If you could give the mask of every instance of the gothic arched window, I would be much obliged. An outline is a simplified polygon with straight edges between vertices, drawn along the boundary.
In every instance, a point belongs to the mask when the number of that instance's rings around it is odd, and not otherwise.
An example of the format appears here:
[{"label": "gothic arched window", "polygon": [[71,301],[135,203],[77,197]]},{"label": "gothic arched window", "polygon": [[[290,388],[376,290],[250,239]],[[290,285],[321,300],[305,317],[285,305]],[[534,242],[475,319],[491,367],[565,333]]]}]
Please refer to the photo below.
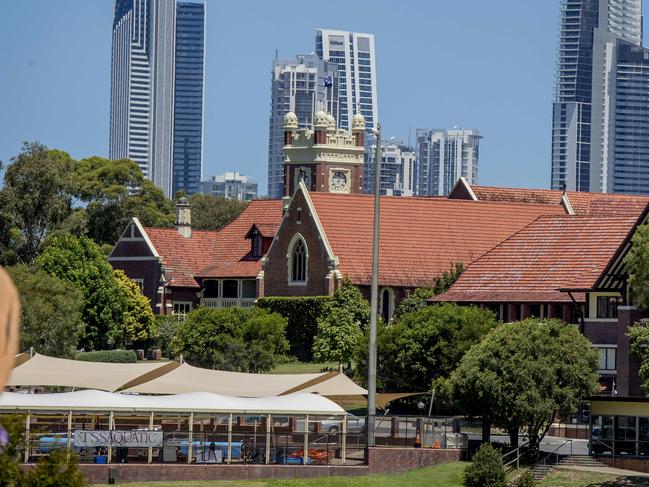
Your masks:
[{"label": "gothic arched window", "polygon": [[289,273],[290,281],[296,283],[305,283],[307,279],[308,254],[306,245],[304,239],[299,235],[297,235],[291,248],[289,262]]}]

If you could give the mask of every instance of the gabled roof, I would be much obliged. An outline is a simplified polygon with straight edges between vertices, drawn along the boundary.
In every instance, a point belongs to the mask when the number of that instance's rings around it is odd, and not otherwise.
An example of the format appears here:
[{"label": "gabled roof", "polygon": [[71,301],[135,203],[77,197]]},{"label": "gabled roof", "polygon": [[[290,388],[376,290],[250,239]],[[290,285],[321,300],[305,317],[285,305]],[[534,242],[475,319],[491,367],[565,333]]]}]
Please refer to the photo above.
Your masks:
[{"label": "gabled roof", "polygon": [[215,242],[218,232],[212,231],[193,230],[190,238],[182,237],[175,228],[167,228],[145,227],[144,229],[151,243],[162,259],[163,264],[166,269],[171,269],[172,279],[166,285],[181,287],[199,287],[193,276],[212,261],[215,249]]},{"label": "gabled roof", "polygon": [[251,243],[247,236],[253,225],[257,226],[263,236],[275,236],[283,217],[283,202],[279,200],[252,200],[239,217],[227,226],[220,230],[214,239],[214,251],[209,261],[196,271],[196,277],[203,277],[223,278],[228,277],[256,277],[261,269],[260,257],[254,257],[250,256],[251,248]]},{"label": "gabled roof", "polygon": [[[448,270],[453,263],[460,261],[467,265],[541,215],[560,215],[566,213],[562,206],[454,200],[439,198],[393,197],[381,197],[381,211],[379,281],[381,285],[418,287],[432,284],[435,277]],[[371,281],[371,269],[373,206],[373,195],[346,195],[312,192],[310,196],[316,213],[334,255],[339,259],[340,271],[356,284],[369,285]]]},{"label": "gabled roof", "polygon": [[[620,212],[631,213],[638,217],[642,212],[649,202],[649,196],[644,196],[602,193],[579,192],[567,191],[565,194],[575,215],[610,216],[618,216]],[[506,202],[519,203],[557,205],[562,205],[564,192],[559,190],[507,188],[474,185],[470,187],[478,201]],[[464,192],[457,191],[458,197],[466,197]]]},{"label": "gabled roof", "polygon": [[[582,216],[542,216],[471,264],[447,293],[433,297],[430,301],[474,303],[485,302],[571,302],[570,296],[564,292],[559,292],[559,288],[584,289],[592,288],[600,275],[634,228],[638,217],[625,215],[616,217]],[[574,298],[583,301],[583,293],[576,293]]]},{"label": "gabled roof", "polygon": [[244,237],[247,239],[251,238],[255,229],[262,237],[269,238],[274,237],[279,227],[279,224],[270,224],[266,223],[256,222],[250,228]]}]

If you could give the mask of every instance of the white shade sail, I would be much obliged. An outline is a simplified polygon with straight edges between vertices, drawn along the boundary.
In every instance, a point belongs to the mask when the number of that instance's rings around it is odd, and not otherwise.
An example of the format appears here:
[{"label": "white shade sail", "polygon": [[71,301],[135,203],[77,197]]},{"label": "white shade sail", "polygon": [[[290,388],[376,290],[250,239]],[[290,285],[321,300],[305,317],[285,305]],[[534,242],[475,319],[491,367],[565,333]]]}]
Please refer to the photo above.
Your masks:
[{"label": "white shade sail", "polygon": [[7,381],[7,386],[55,386],[114,391],[142,380],[148,380],[180,366],[177,362],[108,363],[80,361],[50,357],[44,355],[36,354],[35,355],[14,368]]},{"label": "white shade sail", "polygon": [[346,412],[334,402],[317,394],[299,393],[273,397],[245,398],[220,395],[206,392],[196,392],[172,395],[156,396],[116,393],[94,390],[75,391],[75,392],[40,394],[6,393],[0,394],[0,411],[23,411],[28,410],[32,412],[79,411],[92,411],[182,413],[216,413],[302,415],[306,414],[319,415],[342,415]]}]

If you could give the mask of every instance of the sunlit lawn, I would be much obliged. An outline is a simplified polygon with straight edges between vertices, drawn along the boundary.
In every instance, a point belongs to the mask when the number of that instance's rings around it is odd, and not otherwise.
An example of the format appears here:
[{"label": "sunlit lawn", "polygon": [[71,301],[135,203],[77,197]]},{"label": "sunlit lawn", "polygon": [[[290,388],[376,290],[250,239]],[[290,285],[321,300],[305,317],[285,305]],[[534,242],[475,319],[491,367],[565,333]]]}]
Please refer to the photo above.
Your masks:
[{"label": "sunlit lawn", "polygon": [[283,487],[386,487],[392,486],[413,487],[457,487],[462,485],[461,474],[467,464],[463,462],[456,462],[447,464],[418,469],[399,474],[351,477],[320,477],[312,479],[240,481],[201,481],[130,483],[120,485],[151,487]]}]

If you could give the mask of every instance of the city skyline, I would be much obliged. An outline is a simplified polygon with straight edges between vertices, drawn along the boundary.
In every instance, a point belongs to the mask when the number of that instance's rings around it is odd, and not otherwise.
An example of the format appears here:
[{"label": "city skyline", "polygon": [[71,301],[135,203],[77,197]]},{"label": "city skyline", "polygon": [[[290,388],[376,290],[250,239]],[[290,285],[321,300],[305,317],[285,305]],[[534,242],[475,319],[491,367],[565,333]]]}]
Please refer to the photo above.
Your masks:
[{"label": "city skyline", "polygon": [[625,193],[630,194],[649,193],[649,121],[649,100],[646,94],[649,89],[649,50],[642,47],[642,0],[565,0],[561,6],[561,22],[553,107],[552,158],[552,188],[582,191]]},{"label": "city skyline", "polygon": [[[560,1],[523,5],[512,0],[489,4],[471,1],[460,20],[444,2],[412,2],[409,9],[395,11],[388,17],[345,2],[332,2],[330,10],[287,8],[278,13],[269,5],[225,5],[209,1],[205,105],[205,174],[235,169],[260,181],[260,194],[264,194],[268,153],[268,67],[276,48],[284,59],[311,48],[316,28],[334,28],[349,31],[374,33],[376,41],[378,88],[384,132],[412,144],[415,127],[456,125],[478,128],[488,141],[481,152],[480,183],[510,186],[549,187],[551,112],[547,102],[551,99]],[[0,39],[7,48],[2,52],[13,76],[0,78],[0,89],[6,98],[8,116],[0,128],[0,160],[6,162],[19,151],[21,140],[38,140],[52,147],[68,150],[76,159],[93,155],[107,156],[110,38],[112,2],[67,2],[63,8],[28,0],[17,5],[9,4],[0,29]],[[46,28],[53,23],[66,24],[65,32],[56,34]],[[244,25],[257,33],[250,38],[236,35]],[[73,14],[74,22],[62,22]],[[85,59],[82,67],[73,60]],[[500,49],[507,44],[507,56]],[[406,28],[397,29],[400,20]]]}]

